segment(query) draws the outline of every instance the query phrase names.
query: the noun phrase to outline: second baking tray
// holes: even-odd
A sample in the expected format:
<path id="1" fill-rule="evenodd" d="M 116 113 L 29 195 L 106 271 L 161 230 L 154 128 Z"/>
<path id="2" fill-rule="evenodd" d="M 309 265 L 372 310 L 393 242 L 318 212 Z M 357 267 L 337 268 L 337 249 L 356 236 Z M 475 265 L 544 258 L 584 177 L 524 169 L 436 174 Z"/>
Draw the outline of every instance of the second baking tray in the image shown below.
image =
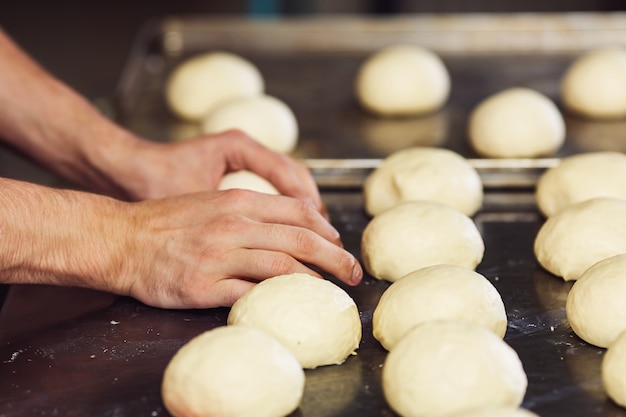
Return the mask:
<path id="1" fill-rule="evenodd" d="M 179 140 L 199 133 L 198 125 L 178 120 L 165 108 L 163 89 L 169 73 L 185 59 L 198 53 L 225 50 L 239 54 L 253 62 L 260 70 L 266 82 L 266 92 L 283 100 L 293 109 L 300 126 L 300 143 L 294 155 L 305 160 L 322 159 L 342 160 L 383 158 L 395 150 L 414 145 L 447 147 L 469 158 L 476 158 L 466 139 L 467 116 L 477 103 L 486 97 L 505 88 L 520 86 L 532 88 L 545 94 L 560 106 L 559 90 L 560 80 L 566 69 L 579 54 L 589 49 L 614 44 L 626 44 L 626 14 L 565 14 L 404 16 L 385 18 L 365 18 L 356 16 L 301 18 L 262 21 L 194 16 L 176 16 L 148 23 L 138 37 L 122 75 L 117 94 L 117 117 L 125 125 L 142 136 L 159 141 Z M 355 99 L 353 86 L 359 67 L 369 55 L 383 47 L 402 43 L 410 43 L 427 47 L 440 55 L 451 75 L 451 94 L 445 107 L 439 112 L 419 117 L 399 118 L 380 118 L 363 111 Z M 626 121 L 603 122 L 580 119 L 563 111 L 567 127 L 567 140 L 557 157 L 590 150 L 626 150 Z"/>

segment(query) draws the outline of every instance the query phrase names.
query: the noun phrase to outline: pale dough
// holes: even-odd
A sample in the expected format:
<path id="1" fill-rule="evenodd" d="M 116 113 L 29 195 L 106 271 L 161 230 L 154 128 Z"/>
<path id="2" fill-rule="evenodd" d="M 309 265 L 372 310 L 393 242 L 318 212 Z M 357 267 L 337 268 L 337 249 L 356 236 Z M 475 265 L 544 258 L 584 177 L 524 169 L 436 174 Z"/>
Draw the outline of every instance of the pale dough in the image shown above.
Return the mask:
<path id="1" fill-rule="evenodd" d="M 382 295 L 373 314 L 373 336 L 388 350 L 392 350 L 399 340 L 413 327 L 427 321 L 447 319 L 465 321 L 485 326 L 499 337 L 503 338 L 507 328 L 507 318 L 504 304 L 498 291 L 488 279 L 473 270 L 453 265 L 442 264 L 420 269 L 408 274 L 391 284 Z"/>
<path id="2" fill-rule="evenodd" d="M 587 117 L 600 119 L 613 118 L 620 118 L 626 116 L 626 48 L 619 47 L 590 50 L 578 57 L 565 72 L 561 85 L 561 94 L 563 103 L 567 109 Z"/>
<path id="3" fill-rule="evenodd" d="M 355 302 L 343 289 L 329 281 L 300 273 L 272 277 L 256 285 L 242 296 L 232 307 L 228 317 L 228 324 L 244 324 L 259 327 L 280 340 L 298 359 L 303 368 L 315 368 L 319 366 L 343 363 L 349 355 L 354 354 L 360 343 L 362 332 L 360 317 Z"/>
<path id="4" fill-rule="evenodd" d="M 265 417 L 280 417 L 288 415 L 298 408 L 304 392 L 305 375 L 296 358 L 278 341 L 261 330 L 247 326 L 222 326 L 199 335 L 180 348 L 166 367 L 161 387 L 162 399 L 168 411 L 174 416 L 180 417 L 195 416 L 219 416 L 242 417 L 254 416 Z"/>
<path id="5" fill-rule="evenodd" d="M 207 133 L 216 133 L 231 129 L 239 129 L 272 150 L 283 153 L 289 153 L 297 147 L 299 127 L 294 113 L 286 103 L 275 97 L 267 95 L 260 95 L 251 97 L 244 97 L 224 102 L 206 116 L 202 123 L 202 132 Z"/>
<path id="6" fill-rule="evenodd" d="M 395 152 L 384 159 L 380 165 L 366 179 L 363 187 L 365 208 L 369 215 L 376 215 L 401 202 L 420 200 L 436 201 L 450 205 L 468 216 L 472 216 L 482 206 L 483 198 L 483 186 L 480 176 L 474 168 L 465 158 L 453 151 L 441 148 L 419 147 L 413 147 Z"/>
<path id="7" fill-rule="evenodd" d="M 510 346 L 492 332 L 480 325 L 457 321 L 430 321 L 417 326 L 404 336 L 389 353 L 383 365 L 382 385 L 384 396 L 391 407 L 402 417 L 441 417 L 485 407 L 519 407 L 525 394 L 527 386 L 527 377 L 517 354 Z"/>
<path id="8" fill-rule="evenodd" d="M 568 294 L 566 305 L 566 312 L 569 323 L 576 334 L 582 339 L 591 344 L 605 348 L 609 346 L 626 328 L 626 311 L 624 302 L 626 290 L 626 254 L 620 254 L 599 261 L 586 270 L 574 284 Z"/>
<path id="9" fill-rule="evenodd" d="M 243 189 L 255 191 L 268 194 L 280 194 L 273 184 L 264 178 L 253 172 L 245 170 L 241 170 L 239 171 L 231 172 L 224 175 L 218 186 L 218 190 L 237 189 Z"/>
<path id="10" fill-rule="evenodd" d="M 364 265 L 369 274 L 378 279 L 394 281 L 411 272 L 424 267 L 440 264 L 452 264 L 473 269 L 480 263 L 484 254 L 484 243 L 481 235 L 472 219 L 452 207 L 441 203 L 425 201 L 413 201 L 399 204 L 374 217 L 365 228 L 362 235 L 361 252 Z"/>
<path id="11" fill-rule="evenodd" d="M 168 77 L 165 88 L 165 100 L 171 111 L 182 119 L 193 121 L 199 121 L 214 109 L 223 101 L 238 97 L 256 96 L 262 93 L 264 89 L 264 80 L 256 66 L 246 59 L 233 53 L 219 51 L 200 54 L 190 58 L 178 65 Z"/>
<path id="12" fill-rule="evenodd" d="M 622 332 L 608 348 L 602 360 L 601 371 L 603 386 L 609 397 L 616 403 L 622 407 L 626 407 L 626 372 L 623 371 L 626 369 L 626 332 Z"/>
<path id="13" fill-rule="evenodd" d="M 575 280 L 590 266 L 603 259 L 617 254 L 626 253 L 626 201 L 612 198 L 594 198 L 573 205 L 548 218 L 541 227 L 535 239 L 534 246 L 534 251 L 538 261 L 548 271 L 567 280 Z"/>
<path id="14" fill-rule="evenodd" d="M 570 156 L 562 159 L 558 165 L 545 171 L 538 180 L 536 188 L 536 198 L 538 206 L 544 215 L 551 216 L 564 208 L 576 203 L 597 197 L 610 197 L 626 199 L 626 155 L 619 152 L 591 152 Z"/>
<path id="15" fill-rule="evenodd" d="M 421 47 L 410 45 L 396 45 L 379 50 L 368 57 L 360 67 L 357 76 L 355 86 L 355 93 L 360 103 L 365 109 L 382 116 L 397 116 L 423 114 L 436 110 L 442 107 L 447 99 L 450 91 L 450 76 L 444 64 L 437 54 Z"/>
<path id="16" fill-rule="evenodd" d="M 480 102 L 472 112 L 469 119 L 468 136 L 471 145 L 478 154 L 482 156 L 497 158 L 530 158 L 549 155 L 556 153 L 564 143 L 566 130 L 564 119 L 555 104 L 546 96 L 534 90 L 526 88 L 511 88 L 495 94 Z"/>

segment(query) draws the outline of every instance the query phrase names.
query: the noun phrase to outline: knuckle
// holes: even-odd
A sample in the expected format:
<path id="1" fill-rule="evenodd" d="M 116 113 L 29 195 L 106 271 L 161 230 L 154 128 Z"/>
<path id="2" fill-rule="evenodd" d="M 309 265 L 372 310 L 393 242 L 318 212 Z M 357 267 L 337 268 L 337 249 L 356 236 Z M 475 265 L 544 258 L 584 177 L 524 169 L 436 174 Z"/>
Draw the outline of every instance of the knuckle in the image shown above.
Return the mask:
<path id="1" fill-rule="evenodd" d="M 285 254 L 278 254 L 272 258 L 270 262 L 270 270 L 274 276 L 282 275 L 291 273 L 294 269 L 294 264 L 293 266 L 294 261 L 291 257 Z"/>
<path id="2" fill-rule="evenodd" d="M 303 255 L 307 255 L 315 252 L 315 250 L 318 246 L 316 241 L 315 234 L 307 229 L 297 230 L 294 235 L 293 240 L 293 245 L 294 249 L 298 254 Z"/>

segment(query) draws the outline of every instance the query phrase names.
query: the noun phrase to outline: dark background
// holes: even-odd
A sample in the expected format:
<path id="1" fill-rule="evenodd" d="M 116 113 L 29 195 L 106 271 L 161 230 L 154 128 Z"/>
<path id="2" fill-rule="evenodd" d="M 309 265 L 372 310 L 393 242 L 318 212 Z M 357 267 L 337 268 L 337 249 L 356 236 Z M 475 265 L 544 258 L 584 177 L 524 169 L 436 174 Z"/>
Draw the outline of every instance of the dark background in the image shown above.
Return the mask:
<path id="1" fill-rule="evenodd" d="M 44 0 L 1 0 L 0 5 L 0 25 L 28 52 L 54 74 L 91 99 L 111 96 L 128 54 L 131 43 L 139 29 L 149 20 L 177 14 L 198 14 L 258 16 L 265 15 L 277 16 L 299 14 L 334 13 L 389 14 L 398 13 L 495 12 L 553 12 L 576 11 L 613 11 L 626 9 L 626 2 L 622 0 L 428 0 L 419 1 L 399 0 L 287 0 L 279 1 L 257 0 L 172 0 L 130 1 L 110 0 L 106 1 Z"/>

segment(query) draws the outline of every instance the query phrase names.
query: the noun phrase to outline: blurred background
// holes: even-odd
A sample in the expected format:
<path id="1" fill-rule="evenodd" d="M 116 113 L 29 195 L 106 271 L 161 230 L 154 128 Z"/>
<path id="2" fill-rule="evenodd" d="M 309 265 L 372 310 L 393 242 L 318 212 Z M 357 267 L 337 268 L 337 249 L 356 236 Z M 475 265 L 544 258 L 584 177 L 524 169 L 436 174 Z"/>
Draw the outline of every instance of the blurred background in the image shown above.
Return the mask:
<path id="1" fill-rule="evenodd" d="M 45 0 L 25 0 L 17 1 L 5 0 L 0 2 L 0 25 L 28 52 L 54 74 L 91 99 L 110 96 L 114 90 L 132 42 L 140 28 L 149 20 L 177 14 L 203 14 L 248 16 L 252 18 L 278 18 L 285 15 L 344 13 L 373 14 L 421 13 L 487 13 L 522 12 L 612 11 L 626 10 L 626 2 L 622 0 L 527 0 L 523 1 L 503 0 L 343 0 L 214 0 L 88 1 L 60 0 L 52 2 Z"/>

